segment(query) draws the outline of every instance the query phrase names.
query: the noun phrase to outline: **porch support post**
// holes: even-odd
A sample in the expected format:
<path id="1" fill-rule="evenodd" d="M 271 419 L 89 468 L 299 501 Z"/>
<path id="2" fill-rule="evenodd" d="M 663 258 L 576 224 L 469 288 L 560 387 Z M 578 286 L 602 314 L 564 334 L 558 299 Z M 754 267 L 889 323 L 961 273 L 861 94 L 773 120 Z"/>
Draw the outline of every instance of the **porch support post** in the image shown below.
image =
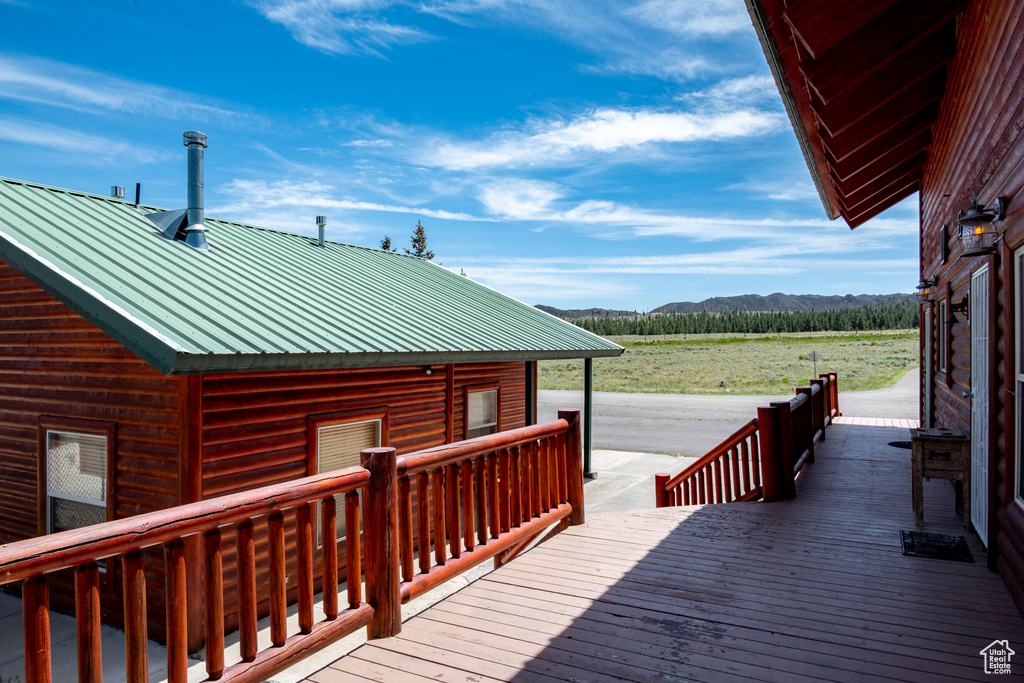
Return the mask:
<path id="1" fill-rule="evenodd" d="M 584 400 L 583 435 L 584 477 L 592 479 L 598 475 L 592 469 L 592 428 L 593 358 L 586 358 L 584 362 Z"/>

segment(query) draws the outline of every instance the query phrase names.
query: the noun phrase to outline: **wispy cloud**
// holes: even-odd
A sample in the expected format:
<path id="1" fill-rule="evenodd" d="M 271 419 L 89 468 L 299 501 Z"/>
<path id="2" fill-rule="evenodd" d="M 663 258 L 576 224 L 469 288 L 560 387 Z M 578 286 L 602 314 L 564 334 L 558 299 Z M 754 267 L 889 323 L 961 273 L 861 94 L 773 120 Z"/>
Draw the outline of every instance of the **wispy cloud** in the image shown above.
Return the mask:
<path id="1" fill-rule="evenodd" d="M 816 189 L 805 172 L 795 176 L 782 178 L 758 176 L 750 176 L 745 181 L 728 185 L 722 188 L 723 190 L 740 191 L 757 198 L 781 201 L 798 201 L 813 202 L 818 200 L 819 196 Z"/>
<path id="2" fill-rule="evenodd" d="M 207 98 L 186 92 L 111 75 L 91 69 L 46 59 L 6 54 L 0 54 L 0 97 L 95 113 L 110 111 L 168 118 L 208 119 L 212 117 L 238 119 L 250 116 L 227 105 L 212 102 Z"/>
<path id="3" fill-rule="evenodd" d="M 730 110 L 738 108 L 770 105 L 772 109 L 781 110 L 781 104 L 777 88 L 772 77 L 767 74 L 752 74 L 746 76 L 721 80 L 707 88 L 686 93 L 678 97 L 678 100 L 703 107 L 710 107 L 717 111 Z"/>
<path id="4" fill-rule="evenodd" d="M 626 11 L 627 15 L 639 23 L 654 28 L 689 37 L 723 36 L 751 29 L 751 21 L 743 3 L 736 0 L 647 0 Z"/>
<path id="5" fill-rule="evenodd" d="M 710 242 L 741 238 L 758 239 L 776 239 L 798 229 L 813 229 L 818 242 L 829 238 L 822 230 L 844 236 L 849 230 L 825 219 L 802 216 L 770 216 L 755 218 L 741 218 L 724 212 L 719 215 L 706 215 L 654 210 L 607 200 L 591 199 L 572 201 L 566 199 L 569 190 L 554 182 L 525 179 L 495 179 L 483 184 L 478 192 L 478 198 L 488 215 L 507 221 L 528 221 L 546 224 L 561 224 L 579 229 L 601 239 L 616 240 L 662 236 L 690 238 L 698 242 Z M 915 234 L 917 227 L 916 217 L 876 219 L 858 228 L 862 241 L 877 233 L 900 234 Z M 815 199 L 813 187 L 802 181 L 795 181 L 794 199 Z M 768 183 L 762 188 L 784 198 L 785 186 Z M 752 192 L 753 184 L 744 191 Z M 849 239 L 843 244 L 854 244 Z"/>
<path id="6" fill-rule="evenodd" d="M 148 149 L 132 145 L 125 142 L 52 125 L 35 123 L 8 117 L 0 117 L 0 139 L 23 144 L 43 147 L 67 153 L 84 154 L 108 161 L 129 158 L 142 162 L 150 162 L 161 156 Z"/>
<path id="7" fill-rule="evenodd" d="M 784 118 L 779 114 L 748 109 L 710 115 L 673 111 L 601 109 L 569 120 L 533 122 L 530 130 L 501 132 L 484 141 L 476 142 L 441 141 L 429 147 L 420 160 L 422 164 L 456 170 L 466 170 L 488 167 L 511 167 L 555 165 L 569 162 L 580 163 L 581 155 L 606 154 L 656 143 L 680 143 L 748 138 L 775 132 L 783 126 Z"/>
<path id="8" fill-rule="evenodd" d="M 579 299 L 602 301 L 643 290 L 644 281 L 636 276 L 657 277 L 669 276 L 748 277 L 761 276 L 787 278 L 815 272 L 824 264 L 838 272 L 858 272 L 865 275 L 887 276 L 908 274 L 908 279 L 917 269 L 917 260 L 913 258 L 880 258 L 872 259 L 828 256 L 826 251 L 799 248 L 778 247 L 773 249 L 739 248 L 692 254 L 677 254 L 654 256 L 519 258 L 491 257 L 486 256 L 451 259 L 453 270 L 464 269 L 473 279 L 533 301 L 550 300 L 554 291 L 560 299 Z"/>
<path id="9" fill-rule="evenodd" d="M 257 0 L 251 3 L 264 17 L 285 27 L 297 41 L 311 48 L 330 54 L 361 54 L 382 56 L 382 51 L 394 46 L 416 43 L 432 39 L 431 34 L 415 26 L 389 22 L 384 11 L 396 3 L 383 0 Z"/>
<path id="10" fill-rule="evenodd" d="M 393 205 L 359 200 L 344 196 L 330 185 L 314 181 L 306 183 L 287 181 L 270 182 L 263 180 L 237 179 L 217 188 L 217 194 L 227 199 L 212 204 L 207 213 L 222 218 L 229 218 L 262 226 L 301 232 L 311 232 L 310 216 L 312 211 L 375 212 L 410 214 L 443 220 L 464 221 L 491 221 L 465 213 L 414 206 Z M 331 222 L 332 230 L 341 234 L 358 233 L 361 229 Z"/>

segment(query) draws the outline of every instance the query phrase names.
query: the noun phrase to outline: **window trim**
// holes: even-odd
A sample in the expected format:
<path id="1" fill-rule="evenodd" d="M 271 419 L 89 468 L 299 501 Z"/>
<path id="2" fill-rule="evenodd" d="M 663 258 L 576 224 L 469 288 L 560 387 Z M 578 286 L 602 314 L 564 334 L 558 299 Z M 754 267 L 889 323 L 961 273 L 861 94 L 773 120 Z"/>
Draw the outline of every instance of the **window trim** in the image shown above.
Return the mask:
<path id="1" fill-rule="evenodd" d="M 367 421 L 380 420 L 380 447 L 389 446 L 389 406 L 383 406 L 370 408 L 338 411 L 309 415 L 307 419 L 307 476 L 312 476 L 319 473 L 318 433 L 320 428 Z"/>
<path id="2" fill-rule="evenodd" d="M 947 360 L 949 337 L 948 333 L 949 327 L 947 322 L 948 314 L 948 308 L 947 299 L 942 299 L 938 305 L 938 320 L 939 328 L 938 351 L 938 372 L 943 373 L 947 372 L 948 365 Z"/>
<path id="3" fill-rule="evenodd" d="M 106 521 L 113 521 L 116 516 L 116 479 L 115 475 L 116 437 L 116 422 L 42 415 L 38 417 L 37 436 L 37 531 L 39 536 L 49 535 L 49 499 L 47 475 L 47 433 L 58 432 L 106 438 Z"/>
<path id="4" fill-rule="evenodd" d="M 468 385 L 463 386 L 463 425 L 462 436 L 463 440 L 467 440 L 469 431 L 469 396 L 473 393 L 481 393 L 491 391 L 496 391 L 496 420 L 495 429 L 496 433 L 502 431 L 502 407 L 501 384 L 497 382 L 480 384 Z"/>

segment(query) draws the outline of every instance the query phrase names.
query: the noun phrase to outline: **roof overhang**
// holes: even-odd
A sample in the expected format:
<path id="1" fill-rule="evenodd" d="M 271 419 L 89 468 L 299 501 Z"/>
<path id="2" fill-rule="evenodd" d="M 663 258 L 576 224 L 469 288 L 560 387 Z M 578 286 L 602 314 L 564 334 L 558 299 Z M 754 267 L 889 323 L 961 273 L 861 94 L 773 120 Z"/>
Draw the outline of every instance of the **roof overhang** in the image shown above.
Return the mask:
<path id="1" fill-rule="evenodd" d="M 956 52 L 956 18 L 966 5 L 966 0 L 863 0 L 853 3 L 824 0 L 746 0 L 748 9 L 828 217 L 843 217 L 852 229 L 917 191 L 931 140 L 931 128 L 939 116 L 939 102 L 946 88 L 947 66 Z"/>

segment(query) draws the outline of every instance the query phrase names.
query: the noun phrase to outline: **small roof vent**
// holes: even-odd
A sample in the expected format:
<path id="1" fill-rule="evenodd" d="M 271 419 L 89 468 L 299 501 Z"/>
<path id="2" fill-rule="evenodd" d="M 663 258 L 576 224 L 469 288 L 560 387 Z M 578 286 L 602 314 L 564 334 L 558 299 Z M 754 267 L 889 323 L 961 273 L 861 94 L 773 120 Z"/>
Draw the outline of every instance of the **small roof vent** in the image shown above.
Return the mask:
<path id="1" fill-rule="evenodd" d="M 187 209 L 152 213 L 145 215 L 167 238 L 182 241 L 194 248 L 205 251 L 210 249 L 206 237 L 206 228 L 204 222 L 203 189 L 203 164 L 204 150 L 207 145 L 207 135 L 197 131 L 186 131 L 183 136 L 183 143 L 187 148 Z"/>
<path id="2" fill-rule="evenodd" d="M 318 227 L 318 243 L 320 247 L 325 247 L 325 240 L 326 216 L 316 216 L 316 223 Z"/>
<path id="3" fill-rule="evenodd" d="M 111 186 L 111 197 L 121 199 L 125 199 L 125 187 L 124 186 Z"/>

